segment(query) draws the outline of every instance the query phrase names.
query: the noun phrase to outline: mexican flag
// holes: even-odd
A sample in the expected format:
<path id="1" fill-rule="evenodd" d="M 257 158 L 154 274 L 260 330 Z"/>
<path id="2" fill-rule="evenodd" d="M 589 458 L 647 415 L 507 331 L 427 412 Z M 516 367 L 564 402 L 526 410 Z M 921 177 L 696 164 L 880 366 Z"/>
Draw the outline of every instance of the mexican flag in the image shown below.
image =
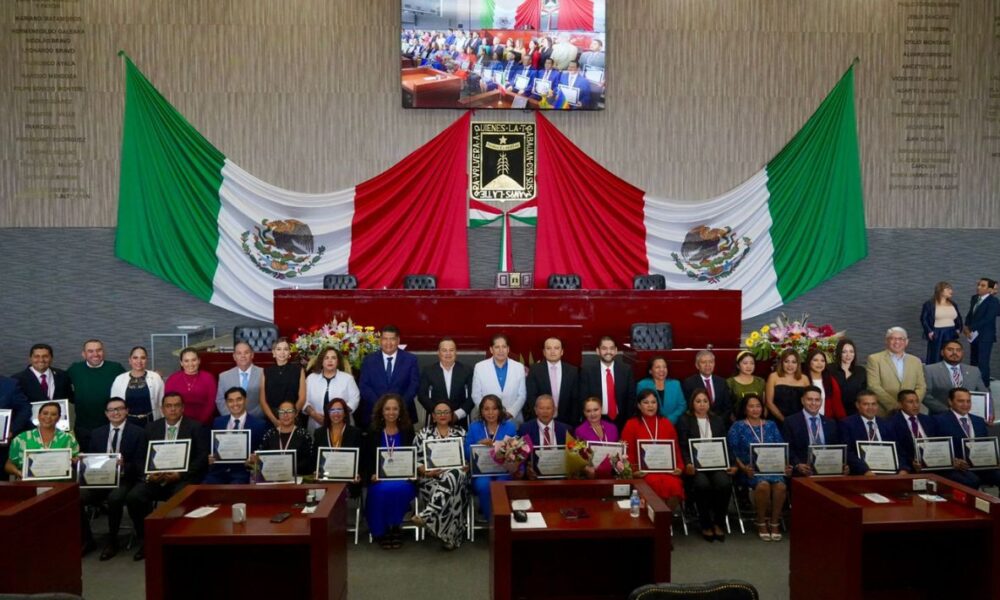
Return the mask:
<path id="1" fill-rule="evenodd" d="M 267 183 L 247 172 L 214 147 L 176 110 L 126 57 L 126 99 L 122 150 L 118 222 L 115 245 L 116 256 L 146 270 L 210 303 L 246 316 L 271 322 L 274 289 L 290 287 L 320 288 L 325 274 L 353 273 L 362 288 L 399 288 L 406 274 L 435 274 L 441 287 L 466 288 L 469 284 L 466 232 L 468 113 L 426 144 L 383 173 L 357 186 L 330 193 L 308 194 L 285 190 Z"/>
<path id="2" fill-rule="evenodd" d="M 790 142 L 768 163 L 741 185 L 710 200 L 686 202 L 653 197 L 613 175 L 580 151 L 539 112 L 538 116 L 538 223 L 535 268 L 536 281 L 545 281 L 550 273 L 580 273 L 585 288 L 631 288 L 633 275 L 648 273 L 664 274 L 668 289 L 742 289 L 744 320 L 772 310 L 826 281 L 867 254 L 862 186 L 855 115 L 853 65 Z"/>

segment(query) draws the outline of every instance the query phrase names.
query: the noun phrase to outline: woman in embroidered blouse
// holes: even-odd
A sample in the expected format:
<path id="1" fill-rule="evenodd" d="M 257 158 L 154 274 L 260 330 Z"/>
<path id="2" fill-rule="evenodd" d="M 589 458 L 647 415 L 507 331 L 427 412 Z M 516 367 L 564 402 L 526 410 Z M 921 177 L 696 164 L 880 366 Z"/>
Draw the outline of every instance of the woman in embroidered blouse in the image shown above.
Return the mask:
<path id="1" fill-rule="evenodd" d="M 467 466 L 458 467 L 426 468 L 427 457 L 425 442 L 453 438 L 458 438 L 460 448 L 464 451 L 464 428 L 451 425 L 453 414 L 448 401 L 441 401 L 434 405 L 432 413 L 433 423 L 419 432 L 415 438 L 418 460 L 419 487 L 422 509 L 420 513 L 413 516 L 412 521 L 419 526 L 425 527 L 442 542 L 444 549 L 453 550 L 461 545 L 466 527 L 466 514 L 469 500 Z"/>
<path id="2" fill-rule="evenodd" d="M 39 422 L 38 427 L 18 434 L 11 442 L 10 446 L 9 457 L 5 465 L 5 472 L 17 478 L 23 478 L 23 456 L 25 450 L 54 449 L 70 448 L 75 463 L 80 452 L 79 445 L 74 437 L 69 433 L 58 430 L 56 424 L 61 416 L 61 408 L 58 402 L 48 402 L 40 406 L 38 418 Z"/>
<path id="3" fill-rule="evenodd" d="M 489 448 L 497 441 L 501 441 L 507 437 L 516 437 L 517 433 L 516 427 L 512 420 L 508 419 L 500 398 L 494 394 L 488 394 L 483 397 L 479 407 L 480 419 L 470 425 L 465 442 L 467 459 L 474 462 L 475 457 L 471 447 L 477 445 Z M 511 474 L 500 474 L 472 478 L 472 489 L 479 502 L 480 510 L 483 518 L 489 521 L 492 515 L 490 484 L 494 481 L 511 480 Z"/>
<path id="4" fill-rule="evenodd" d="M 583 410 L 585 421 L 574 430 L 574 437 L 590 442 L 619 442 L 619 433 L 615 424 L 608 420 L 602 418 L 602 402 L 600 398 L 590 397 L 584 401 Z M 586 471 L 589 478 L 610 478 L 614 476 L 610 456 L 596 465 L 587 467 Z"/>

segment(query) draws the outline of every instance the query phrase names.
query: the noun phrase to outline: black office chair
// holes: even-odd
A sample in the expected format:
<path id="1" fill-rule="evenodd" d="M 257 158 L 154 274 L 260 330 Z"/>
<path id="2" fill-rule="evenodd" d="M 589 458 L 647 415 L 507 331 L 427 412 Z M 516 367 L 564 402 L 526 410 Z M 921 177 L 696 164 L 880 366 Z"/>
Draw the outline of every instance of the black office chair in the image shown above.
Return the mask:
<path id="1" fill-rule="evenodd" d="M 324 276 L 323 283 L 323 289 L 332 290 L 347 290 L 356 289 L 358 285 L 357 278 L 352 274 L 329 274 Z"/>
<path id="2" fill-rule="evenodd" d="M 633 289 L 638 290 L 666 290 L 666 281 L 664 276 L 659 274 L 646 274 L 644 275 L 636 275 L 633 280 Z"/>
<path id="3" fill-rule="evenodd" d="M 629 600 L 759 600 L 760 596 L 752 584 L 738 580 L 716 580 L 707 582 L 691 584 L 679 583 L 670 583 L 652 584 L 639 587 L 630 594 Z"/>
<path id="4" fill-rule="evenodd" d="M 404 289 L 437 289 L 436 278 L 434 275 L 424 274 L 414 274 L 412 275 L 407 275 L 404 280 Z"/>
<path id="5" fill-rule="evenodd" d="M 233 341 L 234 345 L 241 341 L 247 342 L 254 352 L 263 351 L 270 351 L 274 343 L 279 336 L 277 328 L 271 325 L 263 326 L 243 325 L 234 327 L 233 336 Z"/>
<path id="6" fill-rule="evenodd" d="M 569 290 L 573 290 L 580 289 L 582 284 L 580 275 L 574 274 L 551 274 L 548 278 L 548 289 Z"/>
<path id="7" fill-rule="evenodd" d="M 673 348 L 672 331 L 672 327 L 670 323 L 663 322 L 659 323 L 634 323 L 631 327 L 631 345 L 634 350 L 670 350 Z"/>

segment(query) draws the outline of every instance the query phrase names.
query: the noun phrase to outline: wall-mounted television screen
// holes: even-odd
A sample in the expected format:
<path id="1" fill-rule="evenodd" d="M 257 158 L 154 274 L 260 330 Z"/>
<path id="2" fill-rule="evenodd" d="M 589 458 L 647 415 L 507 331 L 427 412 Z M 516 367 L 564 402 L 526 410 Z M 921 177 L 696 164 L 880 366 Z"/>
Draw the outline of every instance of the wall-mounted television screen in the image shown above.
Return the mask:
<path id="1" fill-rule="evenodd" d="M 401 71 L 402 105 L 407 108 L 459 108 L 603 110 L 606 102 L 606 21 L 605 0 L 401 0 Z"/>

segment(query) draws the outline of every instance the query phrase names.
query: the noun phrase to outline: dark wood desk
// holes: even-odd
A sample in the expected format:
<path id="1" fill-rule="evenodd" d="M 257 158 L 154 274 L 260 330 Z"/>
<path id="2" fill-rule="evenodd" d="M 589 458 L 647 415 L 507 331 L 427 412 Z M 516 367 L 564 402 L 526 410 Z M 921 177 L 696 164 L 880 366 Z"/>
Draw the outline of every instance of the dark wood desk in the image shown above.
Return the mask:
<path id="1" fill-rule="evenodd" d="M 82 595 L 80 508 L 79 486 L 73 483 L 25 482 L 11 483 L 1 482 L 0 487 L 0 536 L 5 556 L 0 562 L 0 593 L 27 594 L 59 592 Z"/>
<path id="2" fill-rule="evenodd" d="M 346 486 L 339 484 L 329 485 L 191 485 L 159 507 L 146 519 L 146 596 L 147 600 L 202 598 L 277 598 L 344 599 L 347 595 L 346 530 Z M 328 491 L 314 514 L 303 515 L 293 504 L 304 502 L 307 490 L 321 487 Z M 184 518 L 184 513 L 208 504 L 221 504 L 215 513 L 200 519 Z M 247 521 L 242 524 L 233 524 L 231 505 L 239 502 L 247 503 Z M 279 524 L 271 523 L 270 518 L 281 512 L 291 512 L 291 517 Z"/>
<path id="3" fill-rule="evenodd" d="M 790 586 L 792 600 L 877 599 L 1000 598 L 1000 521 L 1000 500 L 932 474 L 870 477 L 797 478 L 793 480 L 792 532 L 790 554 Z M 937 482 L 938 494 L 949 499 L 944 503 L 928 502 L 916 496 L 913 490 L 913 479 L 927 479 Z M 877 504 L 863 497 L 864 493 L 878 493 L 890 499 L 890 504 Z"/>
<path id="4" fill-rule="evenodd" d="M 670 581 L 671 511 L 646 483 L 640 480 L 618 483 L 632 483 L 646 501 L 647 509 L 637 518 L 631 517 L 628 510 L 617 507 L 612 492 L 613 481 L 563 481 L 497 482 L 491 484 L 491 495 L 494 512 L 491 530 L 491 591 L 493 600 L 508 600 L 516 598 L 619 599 L 627 597 L 631 590 L 643 584 Z M 511 500 L 529 499 L 533 506 L 532 512 L 541 512 L 548 526 L 543 529 L 511 529 Z M 567 520 L 559 511 L 566 508 L 583 508 L 589 516 L 579 520 Z M 593 563 L 594 557 L 606 557 L 610 564 Z"/>
<path id="5" fill-rule="evenodd" d="M 481 108 L 488 109 L 492 108 L 503 109 L 511 109 L 515 96 L 511 94 L 503 94 L 498 90 L 490 91 L 462 98 L 460 102 L 461 106 L 467 108 Z M 529 97 L 527 100 L 527 106 L 523 109 L 539 109 L 539 101 Z"/>
<path id="6" fill-rule="evenodd" d="M 417 108 L 460 108 L 459 99 L 464 81 L 457 76 L 428 67 L 401 68 L 401 82 L 405 105 Z"/>

